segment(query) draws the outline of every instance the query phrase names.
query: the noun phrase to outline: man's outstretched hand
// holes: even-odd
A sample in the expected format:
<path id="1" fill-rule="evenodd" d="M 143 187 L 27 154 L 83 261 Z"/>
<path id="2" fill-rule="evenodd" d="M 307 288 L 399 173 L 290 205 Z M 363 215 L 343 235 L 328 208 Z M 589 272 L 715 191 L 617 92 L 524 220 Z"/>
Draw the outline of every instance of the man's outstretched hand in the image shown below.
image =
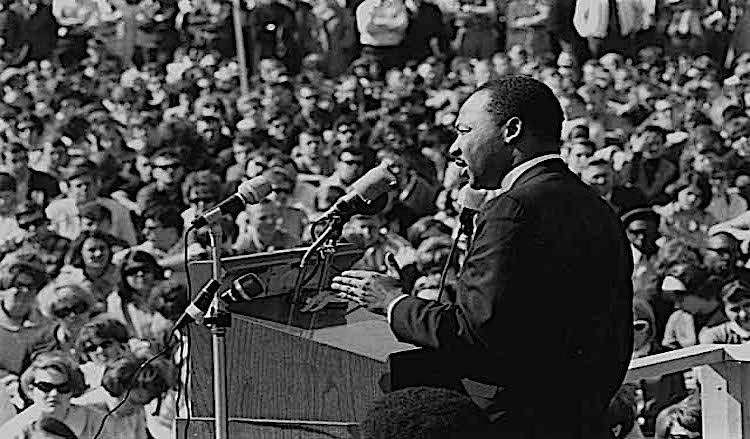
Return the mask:
<path id="1" fill-rule="evenodd" d="M 372 312 L 385 315 L 389 304 L 398 297 L 404 294 L 401 280 L 395 277 L 371 271 L 359 270 L 348 270 L 333 278 L 331 288 L 342 297 L 355 302 L 365 307 Z"/>

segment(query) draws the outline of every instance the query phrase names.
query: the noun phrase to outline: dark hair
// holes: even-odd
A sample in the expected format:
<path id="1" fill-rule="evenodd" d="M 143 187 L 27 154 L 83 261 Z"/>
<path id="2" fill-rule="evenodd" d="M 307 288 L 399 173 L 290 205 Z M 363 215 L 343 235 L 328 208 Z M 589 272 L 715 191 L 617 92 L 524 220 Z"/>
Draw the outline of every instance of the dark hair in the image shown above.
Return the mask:
<path id="1" fill-rule="evenodd" d="M 120 263 L 119 267 L 118 286 L 118 293 L 123 301 L 130 301 L 136 292 L 132 288 L 127 281 L 126 277 L 126 273 L 130 268 L 139 266 L 144 267 L 155 274 L 155 279 L 160 280 L 164 278 L 164 271 L 153 256 L 145 251 L 137 250 L 130 250 L 124 257 Z"/>
<path id="2" fill-rule="evenodd" d="M 91 176 L 95 179 L 99 179 L 99 169 L 94 162 L 86 158 L 73 158 L 68 164 L 62 173 L 65 180 L 70 180 L 84 176 Z"/>
<path id="3" fill-rule="evenodd" d="M 559 102 L 550 88 L 540 81 L 527 76 L 513 75 L 490 81 L 478 88 L 475 94 L 482 91 L 491 93 L 485 109 L 492 113 L 498 126 L 503 126 L 511 117 L 519 117 L 523 124 L 523 129 L 542 140 L 558 142 L 561 138 L 562 124 L 564 120 L 563 111 Z"/>
<path id="4" fill-rule="evenodd" d="M 96 201 L 92 201 L 84 204 L 78 208 L 79 216 L 81 218 L 85 218 L 93 220 L 98 222 L 105 221 L 112 221 L 112 214 L 111 210 L 106 207 L 102 204 Z"/>
<path id="5" fill-rule="evenodd" d="M 81 252 L 83 245 L 88 238 L 97 239 L 105 242 L 109 248 L 109 263 L 111 263 L 113 252 L 113 247 L 117 246 L 118 240 L 110 234 L 94 230 L 96 231 L 85 231 L 80 234 L 78 238 L 71 243 L 65 258 L 65 264 L 78 268 L 84 268 L 84 262 L 81 255 Z"/>
<path id="6" fill-rule="evenodd" d="M 617 439 L 623 438 L 627 436 L 633 428 L 637 418 L 637 398 L 636 393 L 637 387 L 631 383 L 622 385 L 610 402 L 605 416 L 608 427 L 613 432 L 613 436 Z M 615 435 L 614 430 L 620 427 L 619 431 Z"/>
<path id="7" fill-rule="evenodd" d="M 678 181 L 667 187 L 666 192 L 672 196 L 673 200 L 677 201 L 678 193 L 689 187 L 694 186 L 701 192 L 701 202 L 698 207 L 700 209 L 705 209 L 710 204 L 712 197 L 712 192 L 710 182 L 703 174 L 695 173 L 684 174 Z"/>
<path id="8" fill-rule="evenodd" d="M 148 306 L 152 311 L 157 312 L 167 319 L 174 321 L 181 315 L 188 306 L 189 300 L 186 285 L 173 279 L 163 280 L 153 286 L 150 292 L 148 302 Z M 174 302 L 176 305 L 173 310 L 167 311 L 164 306 L 164 303 L 159 304 L 159 298 L 164 302 Z"/>
<path id="9" fill-rule="evenodd" d="M 116 318 L 106 314 L 101 314 L 85 324 L 81 329 L 76 340 L 76 350 L 79 354 L 83 354 L 87 346 L 91 344 L 98 345 L 105 341 L 113 340 L 125 344 L 129 342 L 130 336 L 128 328 L 121 321 Z"/>
<path id="10" fill-rule="evenodd" d="M 469 397 L 452 390 L 428 387 L 412 387 L 390 393 L 373 405 L 361 426 L 362 439 L 439 439 L 479 438 L 488 433 L 489 421 L 483 412 Z"/>
<path id="11" fill-rule="evenodd" d="M 44 417 L 33 423 L 32 432 L 37 432 L 46 433 L 64 439 L 78 439 L 75 433 L 63 422 L 55 418 L 49 417 Z"/>
<path id="12" fill-rule="evenodd" d="M 639 130 L 639 134 L 649 133 L 653 133 L 658 135 L 663 143 L 666 143 L 667 139 L 667 131 L 663 128 L 657 125 L 646 125 Z"/>
<path id="13" fill-rule="evenodd" d="M 190 192 L 195 188 L 202 188 L 204 193 L 207 193 L 218 200 L 221 198 L 223 190 L 221 179 L 216 173 L 210 170 L 200 170 L 189 173 L 182 185 L 183 198 L 186 203 L 189 203 Z"/>
<path id="14" fill-rule="evenodd" d="M 179 210 L 172 206 L 156 205 L 151 205 L 145 209 L 142 215 L 144 220 L 151 219 L 160 223 L 164 228 L 173 228 L 177 230 L 178 234 L 182 234 L 184 227 L 184 221 Z"/>
<path id="15" fill-rule="evenodd" d="M 157 359 L 148 365 L 135 377 L 136 372 L 143 360 L 131 354 L 115 360 L 108 365 L 104 373 L 102 380 L 102 386 L 111 396 L 118 397 L 123 396 L 129 387 L 147 389 L 154 398 L 162 394 L 170 388 L 174 379 L 172 368 L 168 361 Z"/>

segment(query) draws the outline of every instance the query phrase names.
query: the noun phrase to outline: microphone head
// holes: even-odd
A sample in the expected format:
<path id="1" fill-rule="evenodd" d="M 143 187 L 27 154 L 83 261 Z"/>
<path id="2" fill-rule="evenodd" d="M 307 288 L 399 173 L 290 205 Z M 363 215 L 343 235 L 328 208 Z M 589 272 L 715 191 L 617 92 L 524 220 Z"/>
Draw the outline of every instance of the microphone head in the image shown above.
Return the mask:
<path id="1" fill-rule="evenodd" d="M 269 195 L 272 191 L 272 181 L 267 176 L 264 175 L 258 176 L 244 182 L 238 187 L 237 192 L 247 203 L 254 204 L 259 202 Z"/>
<path id="2" fill-rule="evenodd" d="M 392 170 L 387 163 L 383 163 L 369 171 L 359 179 L 353 183 L 351 192 L 358 194 L 361 198 L 370 203 L 376 200 L 377 198 L 398 186 L 398 179 L 396 175 Z"/>
<path id="3" fill-rule="evenodd" d="M 266 284 L 254 273 L 248 273 L 234 280 L 231 285 L 231 288 L 221 294 L 220 299 L 226 303 L 230 304 L 235 303 L 241 303 L 248 302 L 259 296 L 263 295 L 266 291 Z"/>

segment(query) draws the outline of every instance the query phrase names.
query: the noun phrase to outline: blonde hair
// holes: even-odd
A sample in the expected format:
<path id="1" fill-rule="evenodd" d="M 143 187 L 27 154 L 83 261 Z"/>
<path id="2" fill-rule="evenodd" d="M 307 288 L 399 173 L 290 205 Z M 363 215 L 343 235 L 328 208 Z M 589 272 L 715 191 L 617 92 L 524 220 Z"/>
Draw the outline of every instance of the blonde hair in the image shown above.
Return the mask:
<path id="1" fill-rule="evenodd" d="M 43 287 L 37 296 L 37 301 L 40 312 L 46 317 L 54 320 L 55 318 L 52 312 L 53 306 L 62 303 L 76 300 L 86 303 L 91 310 L 97 302 L 96 298 L 88 287 L 81 283 L 67 280 L 64 281 L 56 280 Z"/>

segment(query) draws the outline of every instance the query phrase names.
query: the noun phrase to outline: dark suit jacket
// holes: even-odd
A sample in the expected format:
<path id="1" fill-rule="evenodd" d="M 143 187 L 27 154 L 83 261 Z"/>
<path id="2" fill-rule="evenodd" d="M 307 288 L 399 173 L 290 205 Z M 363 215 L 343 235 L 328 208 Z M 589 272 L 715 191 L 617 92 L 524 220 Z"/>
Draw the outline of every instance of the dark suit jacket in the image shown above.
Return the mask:
<path id="1" fill-rule="evenodd" d="M 561 160 L 551 160 L 537 165 L 522 175 L 508 192 L 491 201 L 478 216 L 476 234 L 458 280 L 456 304 L 446 304 L 410 297 L 401 300 L 392 309 L 391 326 L 398 339 L 441 353 L 446 372 L 503 388 L 494 399 L 494 413 L 506 411 L 495 424 L 505 437 L 542 438 L 582 438 L 593 437 L 607 405 L 624 378 L 632 352 L 632 255 L 621 222 L 606 203 L 567 168 Z"/>
<path id="2" fill-rule="evenodd" d="M 633 209 L 647 206 L 647 202 L 645 194 L 638 188 L 630 186 L 617 186 L 613 188 L 610 203 L 616 214 L 621 217 L 623 215 Z"/>

